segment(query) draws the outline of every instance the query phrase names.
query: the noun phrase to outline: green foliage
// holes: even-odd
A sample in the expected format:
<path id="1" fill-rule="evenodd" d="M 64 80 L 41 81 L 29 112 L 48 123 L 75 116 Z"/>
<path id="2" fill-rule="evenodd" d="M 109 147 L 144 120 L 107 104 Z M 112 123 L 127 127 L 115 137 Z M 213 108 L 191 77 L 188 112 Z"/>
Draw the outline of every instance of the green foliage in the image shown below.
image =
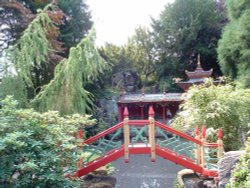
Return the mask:
<path id="1" fill-rule="evenodd" d="M 249 129 L 250 117 L 250 93 L 248 90 L 237 88 L 229 84 L 216 86 L 212 84 L 212 81 L 211 81 L 203 85 L 197 86 L 192 87 L 187 93 L 187 97 L 185 102 L 181 106 L 182 110 L 177 116 L 173 122 L 174 126 L 178 127 L 182 129 L 198 126 L 205 124 L 208 128 L 213 128 L 215 129 L 222 128 L 223 134 L 223 138 L 226 150 L 233 150 L 238 149 L 242 146 L 242 142 L 241 138 L 245 138 L 244 137 Z"/>
<path id="2" fill-rule="evenodd" d="M 250 0 L 237 1 L 229 0 L 227 2 L 228 13 L 230 20 L 230 22 L 225 28 L 218 46 L 218 59 L 222 70 L 225 75 L 237 80 L 245 87 L 250 87 L 250 78 L 249 74 L 250 68 L 250 64 L 249 60 L 250 56 L 250 24 L 249 22 L 250 18 Z"/>
<path id="3" fill-rule="evenodd" d="M 246 10 L 250 9 L 250 1 L 248 0 L 242 0 L 238 1 L 230 0 L 226 0 L 226 4 L 228 11 L 228 15 L 230 20 L 238 19 L 243 15 Z"/>
<path id="4" fill-rule="evenodd" d="M 248 139 L 248 142 L 246 142 L 245 152 L 241 157 L 240 162 L 238 163 L 233 171 L 232 176 L 228 185 L 227 184 L 227 188 L 246 188 L 250 187 L 250 136 Z"/>
<path id="5" fill-rule="evenodd" d="M 112 65 L 112 72 L 115 73 L 123 71 L 127 71 L 132 69 L 132 66 L 129 60 L 126 56 L 126 52 L 124 48 L 124 47 L 119 46 L 112 44 L 106 43 L 105 46 L 101 47 L 99 50 L 102 57 L 108 62 Z"/>
<path id="6" fill-rule="evenodd" d="M 78 128 L 93 124 L 95 120 L 90 120 L 88 116 L 82 116 L 77 114 L 65 117 L 61 117 L 57 112 L 51 111 L 42 114 L 38 113 L 31 109 L 16 109 L 17 102 L 13 101 L 11 97 L 7 97 L 5 100 L 1 101 L 0 118 L 0 187 L 31 187 L 77 187 L 79 182 L 64 178 L 66 173 L 73 173 L 76 168 L 76 162 L 82 154 L 81 139 L 75 139 L 74 134 L 78 129 Z"/>
<path id="7" fill-rule="evenodd" d="M 123 80 L 119 80 L 121 81 L 116 85 L 112 83 L 112 77 L 113 77 L 117 74 L 121 74 L 127 71 L 129 71 L 133 70 L 132 63 L 129 62 L 129 60 L 126 55 L 126 51 L 125 51 L 124 47 L 115 45 L 114 44 L 106 43 L 105 45 L 100 48 L 99 49 L 100 54 L 109 64 L 109 65 L 113 68 L 104 75 L 98 81 L 95 85 L 100 87 L 101 89 L 100 96 L 108 98 L 110 96 L 114 94 L 117 95 L 117 93 L 119 93 L 121 88 L 124 87 L 123 84 Z"/>
<path id="8" fill-rule="evenodd" d="M 107 63 L 102 59 L 94 45 L 95 36 L 95 32 L 96 31 L 92 30 L 89 35 L 80 42 L 77 46 L 70 49 L 69 59 L 65 59 L 56 67 L 54 79 L 47 85 L 43 87 L 41 92 L 36 96 L 32 103 L 35 107 L 41 111 L 56 110 L 63 114 L 81 113 L 85 113 L 88 111 L 92 111 L 93 105 L 94 107 L 92 94 L 87 91 L 84 87 L 88 83 L 93 81 L 109 67 Z"/>
<path id="9" fill-rule="evenodd" d="M 2 80 L 0 87 L 0 99 L 4 99 L 6 95 L 12 95 L 18 102 L 19 100 L 19 106 L 23 107 L 27 106 L 28 102 L 27 97 L 27 91 L 26 86 L 22 79 L 21 79 L 17 76 L 5 76 Z"/>

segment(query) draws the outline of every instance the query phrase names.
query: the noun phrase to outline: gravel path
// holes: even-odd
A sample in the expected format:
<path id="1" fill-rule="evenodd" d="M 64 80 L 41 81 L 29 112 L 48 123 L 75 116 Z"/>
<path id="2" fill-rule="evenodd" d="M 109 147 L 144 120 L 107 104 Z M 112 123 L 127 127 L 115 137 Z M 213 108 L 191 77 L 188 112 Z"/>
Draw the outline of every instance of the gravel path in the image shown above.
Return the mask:
<path id="1" fill-rule="evenodd" d="M 174 188 L 174 182 L 176 178 L 177 172 L 183 168 L 169 161 L 163 159 L 159 157 L 156 158 L 156 162 L 152 163 L 150 159 L 149 155 L 130 155 L 130 163 L 124 163 L 123 157 L 117 160 L 112 163 L 117 170 L 111 175 L 117 178 L 117 182 L 116 187 L 119 188 Z"/>

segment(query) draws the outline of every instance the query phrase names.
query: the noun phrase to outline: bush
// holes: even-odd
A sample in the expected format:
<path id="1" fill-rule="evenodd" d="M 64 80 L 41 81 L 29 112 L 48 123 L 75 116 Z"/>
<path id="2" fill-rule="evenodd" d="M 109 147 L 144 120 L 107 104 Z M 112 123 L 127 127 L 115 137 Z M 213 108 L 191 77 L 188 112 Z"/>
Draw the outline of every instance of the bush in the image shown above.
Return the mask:
<path id="1" fill-rule="evenodd" d="M 180 113 L 175 118 L 173 123 L 174 127 L 181 128 L 183 131 L 183 127 L 187 129 L 191 127 L 200 126 L 204 124 L 209 128 L 214 128 L 215 130 L 222 127 L 223 134 L 223 138 L 225 146 L 225 150 L 233 150 L 238 149 L 243 146 L 242 141 L 246 136 L 247 131 L 249 130 L 250 116 L 250 94 L 249 90 L 237 88 L 230 84 L 222 85 L 215 86 L 211 80 L 206 83 L 207 84 L 192 87 L 187 93 L 186 101 L 182 104 Z"/>
<path id="2" fill-rule="evenodd" d="M 82 154 L 82 149 L 81 145 L 82 139 L 76 139 L 73 135 L 81 127 L 93 124 L 95 120 L 90 120 L 88 116 L 81 116 L 77 114 L 71 116 L 63 117 L 59 116 L 58 112 L 50 111 L 42 114 L 34 111 L 33 109 L 16 109 L 17 102 L 8 97 L 1 102 L 0 117 L 0 186 L 3 187 L 57 187 L 77 187 L 79 182 L 64 178 L 66 173 L 73 173 L 76 169 L 76 163 Z"/>
<path id="3" fill-rule="evenodd" d="M 229 188 L 249 188 L 250 186 L 250 136 L 248 139 L 248 142 L 246 143 L 245 154 L 243 154 L 241 158 L 239 163 L 236 166 L 236 167 L 233 172 L 231 177 L 230 182 L 227 186 Z"/>

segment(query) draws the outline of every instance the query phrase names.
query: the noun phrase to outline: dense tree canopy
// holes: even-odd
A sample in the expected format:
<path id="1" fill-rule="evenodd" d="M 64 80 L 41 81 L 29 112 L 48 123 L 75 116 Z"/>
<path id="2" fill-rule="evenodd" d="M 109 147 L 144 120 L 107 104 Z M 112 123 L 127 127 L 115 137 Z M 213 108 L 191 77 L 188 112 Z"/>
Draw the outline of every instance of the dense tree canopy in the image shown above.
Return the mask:
<path id="1" fill-rule="evenodd" d="M 131 63 L 135 71 L 140 75 L 142 82 L 143 85 L 147 87 L 148 83 L 151 75 L 151 82 L 154 82 L 156 77 L 155 65 L 156 61 L 155 59 L 156 57 L 156 52 L 154 46 L 153 39 L 152 35 L 147 28 L 144 28 L 140 27 L 135 30 L 135 34 L 130 38 L 129 37 L 127 45 L 123 48 L 125 48 L 126 55 L 129 60 Z"/>
<path id="2" fill-rule="evenodd" d="M 250 17 L 250 0 L 239 1 L 227 0 L 226 3 L 230 22 L 225 28 L 218 46 L 218 57 L 220 65 L 222 70 L 225 75 L 237 80 L 246 87 L 250 87 L 250 73 L 249 75 L 250 67 L 250 21 L 249 23 Z"/>
<path id="3" fill-rule="evenodd" d="M 111 64 L 112 64 L 112 67 L 113 73 L 121 71 L 126 71 L 132 69 L 132 64 L 128 61 L 130 60 L 126 57 L 126 53 L 125 50 L 123 46 L 118 46 L 114 44 L 106 43 L 105 45 L 100 48 L 99 47 L 99 51 L 103 58 Z"/>
<path id="4" fill-rule="evenodd" d="M 122 86 L 118 84 L 119 85 L 115 86 L 112 84 L 112 77 L 116 75 L 117 74 L 121 74 L 127 71 L 129 71 L 134 70 L 133 63 L 131 63 L 129 57 L 128 59 L 127 54 L 124 46 L 118 46 L 114 44 L 108 43 L 105 44 L 105 45 L 99 48 L 100 55 L 112 66 L 112 68 L 107 74 L 103 75 L 102 79 L 99 79 L 97 83 L 102 90 L 108 90 L 111 88 L 112 90 L 116 92 L 120 90 Z"/>
<path id="5" fill-rule="evenodd" d="M 214 75 L 218 76 L 221 74 L 217 63 L 216 62 L 216 50 L 217 42 L 220 36 L 221 28 L 221 14 L 217 8 L 215 0 L 177 0 L 172 4 L 167 5 L 158 20 L 153 20 L 152 24 L 157 50 L 159 54 L 159 62 L 158 66 L 159 68 L 158 75 L 161 77 L 169 77 L 184 76 L 184 69 L 194 69 L 197 61 L 196 60 L 197 54 L 200 54 L 203 68 L 206 69 L 214 68 Z"/>
<path id="6" fill-rule="evenodd" d="M 157 83 L 155 73 L 156 75 L 156 65 L 155 67 L 156 60 L 155 60 L 157 52 L 155 50 L 152 35 L 149 30 L 145 27 L 140 27 L 135 30 L 135 34 L 130 37 L 125 45 L 121 46 L 117 46 L 113 44 L 106 43 L 104 46 L 99 49 L 101 54 L 104 59 L 112 64 L 112 75 L 119 73 L 123 73 L 127 71 L 131 71 L 136 73 L 139 76 L 143 86 L 148 86 Z M 110 80 L 110 75 L 107 75 L 107 80 Z"/>
<path id="7" fill-rule="evenodd" d="M 64 46 L 68 49 L 71 47 L 76 45 L 81 39 L 87 35 L 89 30 L 92 26 L 91 15 L 85 0 L 58 0 L 58 5 L 61 10 L 67 15 L 68 19 L 66 19 L 64 24 L 60 26 L 60 38 L 64 44 Z"/>

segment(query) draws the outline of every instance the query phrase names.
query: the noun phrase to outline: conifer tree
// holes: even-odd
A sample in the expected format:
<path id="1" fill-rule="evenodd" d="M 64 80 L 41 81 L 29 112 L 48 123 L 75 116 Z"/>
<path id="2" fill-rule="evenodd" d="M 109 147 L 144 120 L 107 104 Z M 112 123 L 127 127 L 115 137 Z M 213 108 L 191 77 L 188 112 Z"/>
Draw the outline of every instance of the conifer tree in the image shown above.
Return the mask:
<path id="1" fill-rule="evenodd" d="M 104 70 L 108 68 L 108 64 L 102 59 L 94 45 L 95 35 L 95 31 L 91 29 L 91 31 L 87 37 L 81 40 L 81 42 L 75 47 L 71 47 L 68 59 L 63 60 L 57 65 L 54 78 L 48 85 L 44 86 L 42 90 L 35 98 L 32 103 L 39 111 L 56 110 L 63 114 L 69 114 L 77 112 L 80 113 L 85 113 L 91 111 L 93 106 L 93 97 L 91 93 L 87 91 L 84 87 L 88 83 L 93 81 L 97 79 L 98 75 L 104 72 Z"/>
<path id="2" fill-rule="evenodd" d="M 250 17 L 250 0 L 245 0 L 240 2 L 232 0 L 228 0 L 226 3 L 228 11 L 229 22 L 224 29 L 222 36 L 219 42 L 218 48 L 217 50 L 219 63 L 224 74 L 224 75 L 236 80 L 240 83 L 245 87 L 250 87 L 250 78 L 249 74 L 250 70 L 250 22 L 249 23 Z"/>
<path id="3" fill-rule="evenodd" d="M 47 38 L 47 33 L 49 28 L 53 27 L 53 24 L 47 12 L 48 9 L 53 6 L 50 4 L 40 11 L 34 19 L 28 26 L 21 37 L 15 45 L 8 50 L 10 60 L 14 65 L 18 75 L 19 75 L 29 87 L 33 85 L 31 78 L 31 72 L 34 67 L 39 67 L 41 63 L 45 61 L 48 55 L 50 48 L 50 43 Z"/>
<path id="4" fill-rule="evenodd" d="M 20 104 L 24 105 L 27 101 L 28 97 L 28 88 L 33 88 L 32 71 L 35 68 L 39 68 L 41 64 L 46 60 L 51 50 L 51 44 L 47 36 L 48 35 L 48 31 L 56 27 L 53 23 L 48 14 L 48 10 L 54 10 L 55 6 L 49 3 L 43 10 L 39 10 L 39 12 L 36 16 L 31 22 L 25 30 L 20 38 L 15 44 L 5 51 L 5 58 L 2 58 L 1 64 L 3 65 L 6 64 L 8 68 L 12 69 L 12 74 L 7 71 L 3 75 L 2 81 L 0 87 L 0 97 L 3 98 L 7 95 L 14 95 L 15 99 L 19 100 Z M 17 85 L 18 87 L 13 88 Z"/>

